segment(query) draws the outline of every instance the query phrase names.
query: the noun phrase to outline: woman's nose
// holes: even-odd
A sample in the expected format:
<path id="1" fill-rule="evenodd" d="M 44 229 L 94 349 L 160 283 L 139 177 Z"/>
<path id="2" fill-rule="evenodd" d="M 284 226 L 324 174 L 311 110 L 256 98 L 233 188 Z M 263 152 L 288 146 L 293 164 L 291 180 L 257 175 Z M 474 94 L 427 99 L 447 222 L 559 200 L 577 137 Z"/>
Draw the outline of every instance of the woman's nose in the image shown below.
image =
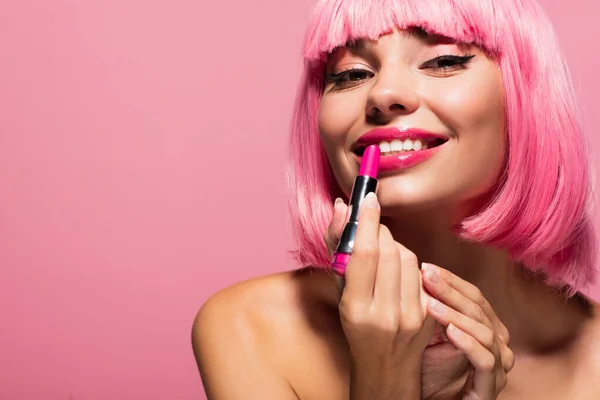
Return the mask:
<path id="1" fill-rule="evenodd" d="M 367 100 L 366 109 L 366 113 L 368 117 L 380 120 L 389 120 L 398 115 L 405 115 L 414 112 L 419 106 L 419 98 L 414 79 L 409 72 L 399 72 L 398 70 L 386 71 L 380 70 L 377 76 L 377 80 L 370 92 Z"/>

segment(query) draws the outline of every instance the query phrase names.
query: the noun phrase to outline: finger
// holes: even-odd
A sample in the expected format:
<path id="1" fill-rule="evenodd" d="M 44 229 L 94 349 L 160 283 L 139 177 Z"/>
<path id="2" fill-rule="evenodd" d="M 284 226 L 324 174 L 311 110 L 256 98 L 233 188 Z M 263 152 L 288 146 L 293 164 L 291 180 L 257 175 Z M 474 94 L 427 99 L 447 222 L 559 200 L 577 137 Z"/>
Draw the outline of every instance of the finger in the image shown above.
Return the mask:
<path id="1" fill-rule="evenodd" d="M 401 282 L 400 296 L 401 304 L 403 312 L 411 310 L 422 309 L 421 299 L 422 287 L 421 275 L 417 256 L 411 251 L 401 244 L 396 241 L 396 245 L 400 254 L 400 263 L 401 271 L 400 284 Z"/>
<path id="2" fill-rule="evenodd" d="M 498 344 L 500 351 L 503 369 L 507 373 L 511 371 L 514 366 L 515 362 L 515 357 L 513 351 L 501 340 Z"/>
<path id="3" fill-rule="evenodd" d="M 379 227 L 380 211 L 377 199 L 374 193 L 370 192 L 363 201 L 358 214 L 358 223 L 352 255 L 346 269 L 344 295 L 362 304 L 371 304 L 373 297 L 373 292 L 377 266 L 379 255 Z"/>
<path id="4" fill-rule="evenodd" d="M 462 314 L 439 301 L 438 299 L 432 298 L 429 303 L 428 311 L 437 321 L 446 326 L 451 324 L 475 339 L 479 343 L 488 351 L 492 353 L 496 358 L 500 359 L 500 353 L 496 338 L 495 332 L 489 327 L 480 322 Z"/>
<path id="5" fill-rule="evenodd" d="M 471 357 L 465 352 L 465 353 L 475 367 L 484 373 L 475 376 L 474 379 L 481 379 L 485 380 L 489 360 L 488 355 L 493 356 L 494 374 L 494 390 L 499 387 L 503 388 L 506 383 L 506 377 L 499 344 L 493 329 L 456 311 L 445 305 L 436 299 L 432 299 L 430 303 L 430 312 L 433 317 L 441 323 L 448 326 L 447 333 L 455 333 L 456 337 L 461 336 L 467 343 L 470 347 Z M 471 344 L 469 338 L 474 339 L 478 345 Z M 478 393 L 485 393 L 480 390 Z M 483 353 L 481 349 L 486 350 Z M 471 360 L 473 357 L 476 361 Z"/>
<path id="6" fill-rule="evenodd" d="M 479 288 L 471 283 L 461 278 L 444 268 L 428 263 L 423 263 L 423 267 L 426 269 L 432 268 L 436 270 L 439 276 L 452 287 L 479 306 L 493 324 L 498 335 L 508 346 L 510 343 L 510 336 L 507 328 L 500 320 L 487 300 L 482 294 Z"/>
<path id="7" fill-rule="evenodd" d="M 334 204 L 334 208 L 332 217 L 331 221 L 329 225 L 324 233 L 324 240 L 327 247 L 330 257 L 332 257 L 335 250 L 339 242 L 340 237 L 345 225 L 345 215 L 347 211 L 348 207 L 346 206 L 341 198 L 337 198 Z"/>
<path id="8" fill-rule="evenodd" d="M 432 295 L 443 303 L 462 314 L 487 326 L 492 330 L 495 330 L 495 327 L 486 314 L 478 304 L 468 298 L 451 286 L 444 280 L 440 278 L 436 268 L 425 263 L 423 267 L 424 285 Z"/>
<path id="9" fill-rule="evenodd" d="M 379 256 L 373 297 L 375 303 L 389 310 L 395 309 L 400 312 L 400 302 L 401 284 L 400 286 L 401 272 L 400 255 L 390 231 L 386 226 L 380 224 L 379 231 Z"/>
<path id="10" fill-rule="evenodd" d="M 472 378 L 472 391 L 466 394 L 466 398 L 475 398 L 483 400 L 492 399 L 496 399 L 496 360 L 493 354 L 479 343 L 475 338 L 458 328 L 454 324 L 450 324 L 446 331 L 448 339 L 459 349 L 464 352 L 465 355 L 469 360 L 475 369 Z"/>
<path id="11" fill-rule="evenodd" d="M 460 398 L 466 400 L 472 398 L 474 394 L 472 393 L 473 389 L 474 382 L 473 379 L 474 375 L 474 371 L 472 368 L 468 373 L 466 381 L 461 392 L 461 394 Z"/>
<path id="12" fill-rule="evenodd" d="M 511 370 L 514 365 L 514 354 L 509 348 L 498 336 L 494 331 L 494 328 L 490 321 L 484 316 L 486 322 L 478 321 L 487 327 L 487 331 L 467 322 L 465 325 L 458 325 L 466 322 L 460 315 L 456 315 L 458 318 L 456 324 L 450 322 L 450 324 L 460 327 L 462 331 L 466 331 L 479 341 L 481 345 L 493 354 L 497 364 L 496 383 L 495 387 L 497 391 L 503 389 L 506 384 L 506 374 Z M 431 277 L 431 270 L 425 272 L 425 281 L 428 282 Z M 466 301 L 474 305 L 476 305 L 465 297 L 460 301 Z M 443 305 L 438 304 L 434 308 L 439 311 Z M 451 314 L 459 310 L 446 310 Z M 445 320 L 451 320 L 452 316 L 447 316 Z M 482 315 L 481 308 L 476 315 Z M 448 291 L 454 291 L 458 294 L 452 287 Z M 434 297 L 437 294 L 433 293 Z"/>

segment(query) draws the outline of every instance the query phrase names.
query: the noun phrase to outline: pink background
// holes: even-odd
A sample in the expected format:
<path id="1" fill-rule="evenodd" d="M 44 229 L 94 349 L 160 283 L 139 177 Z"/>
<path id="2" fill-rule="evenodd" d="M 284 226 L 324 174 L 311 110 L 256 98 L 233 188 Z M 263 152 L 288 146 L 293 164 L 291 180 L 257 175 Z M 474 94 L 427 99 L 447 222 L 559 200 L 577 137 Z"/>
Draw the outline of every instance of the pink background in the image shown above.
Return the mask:
<path id="1" fill-rule="evenodd" d="M 313 1 L 254 0 L 230 2 L 134 0 L 23 0 L 5 1 L 0 10 L 0 399 L 204 399 L 190 344 L 190 328 L 198 307 L 215 291 L 234 282 L 257 275 L 293 268 L 285 252 L 291 242 L 286 222 L 283 168 L 288 122 L 300 68 L 299 46 Z M 595 0 L 545 0 L 544 4 L 556 26 L 576 83 L 595 150 L 600 150 L 600 115 L 594 108 L 600 88 L 600 57 L 592 40 L 600 35 L 596 16 L 600 4 Z M 591 293 L 600 298 L 600 286 Z"/>

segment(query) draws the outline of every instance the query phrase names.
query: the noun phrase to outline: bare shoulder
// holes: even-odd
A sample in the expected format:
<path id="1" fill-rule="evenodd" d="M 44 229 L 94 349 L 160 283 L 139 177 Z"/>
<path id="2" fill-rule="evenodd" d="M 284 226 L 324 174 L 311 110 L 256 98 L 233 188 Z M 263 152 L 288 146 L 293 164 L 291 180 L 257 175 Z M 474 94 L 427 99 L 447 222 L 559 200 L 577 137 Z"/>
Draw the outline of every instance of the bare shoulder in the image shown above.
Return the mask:
<path id="1" fill-rule="evenodd" d="M 321 272 L 303 269 L 263 276 L 234 284 L 214 294 L 202 305 L 195 318 L 192 331 L 192 344 L 202 379 L 209 398 L 233 398 L 253 392 L 263 398 L 296 398 L 286 372 L 290 369 L 283 365 L 291 359 L 297 359 L 297 347 L 289 344 L 298 342 L 311 332 L 311 320 L 320 319 L 318 310 L 327 308 L 327 298 L 332 280 Z M 227 380 L 236 378 L 236 385 L 229 385 Z M 240 382 L 240 373 L 243 377 Z"/>
<path id="2" fill-rule="evenodd" d="M 245 331 L 251 330 L 255 336 L 269 337 L 277 333 L 295 319 L 300 323 L 310 311 L 325 305 L 332 299 L 333 281 L 325 272 L 314 269 L 301 269 L 262 276 L 237 283 L 219 291 L 208 299 L 201 307 L 195 319 L 193 331 L 211 330 L 212 324 L 225 324 L 233 328 L 242 325 Z"/>

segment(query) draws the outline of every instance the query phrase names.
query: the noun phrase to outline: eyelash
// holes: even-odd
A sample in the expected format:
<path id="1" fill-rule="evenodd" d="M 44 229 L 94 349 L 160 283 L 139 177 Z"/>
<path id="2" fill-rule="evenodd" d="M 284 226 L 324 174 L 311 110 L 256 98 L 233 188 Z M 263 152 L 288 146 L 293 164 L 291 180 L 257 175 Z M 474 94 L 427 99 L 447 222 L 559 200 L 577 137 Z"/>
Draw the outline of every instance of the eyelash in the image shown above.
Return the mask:
<path id="1" fill-rule="evenodd" d="M 431 67 L 432 64 L 443 62 L 454 62 L 454 65 L 449 65 L 434 67 L 431 69 L 439 69 L 445 72 L 457 67 L 464 67 L 475 55 L 456 56 L 454 55 L 441 55 L 422 64 L 420 68 Z M 371 72 L 367 70 L 356 68 L 352 68 L 336 73 L 327 73 L 325 79 L 326 84 L 334 83 L 336 87 L 340 86 L 348 82 L 356 82 L 356 80 L 352 80 L 348 81 L 343 78 L 349 78 L 351 74 L 355 73 L 364 74 L 371 74 Z"/>

